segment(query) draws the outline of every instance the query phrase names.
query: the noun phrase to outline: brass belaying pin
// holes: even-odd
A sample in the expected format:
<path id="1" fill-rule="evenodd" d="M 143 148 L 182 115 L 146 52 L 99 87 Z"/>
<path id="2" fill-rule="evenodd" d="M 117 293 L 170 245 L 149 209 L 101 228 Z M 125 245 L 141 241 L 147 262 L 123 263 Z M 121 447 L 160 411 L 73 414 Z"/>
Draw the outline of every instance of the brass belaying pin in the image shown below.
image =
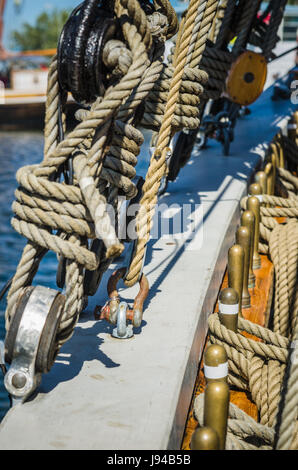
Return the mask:
<path id="1" fill-rule="evenodd" d="M 242 316 L 242 299 L 243 285 L 244 263 L 244 251 L 241 245 L 235 244 L 229 249 L 228 256 L 228 283 L 229 287 L 234 289 L 237 292 L 239 300 L 239 309 L 238 313 L 241 318 Z"/>
<path id="2" fill-rule="evenodd" d="M 219 438 L 215 430 L 209 427 L 203 427 L 199 428 L 193 433 L 190 446 L 191 450 L 219 450 Z"/>
<path id="3" fill-rule="evenodd" d="M 282 138 L 282 134 L 280 133 L 279 132 L 276 136 L 275 140 L 275 144 L 277 148 L 278 155 L 279 161 L 279 167 L 284 168 L 285 168 L 285 163 L 284 152 L 281 144 Z"/>
<path id="4" fill-rule="evenodd" d="M 262 193 L 263 194 L 267 194 L 267 183 L 268 185 L 267 178 L 267 174 L 264 172 L 266 171 L 260 171 L 256 173 L 255 178 L 255 182 L 260 184 L 261 189 Z"/>
<path id="5" fill-rule="evenodd" d="M 239 296 L 236 290 L 232 288 L 225 288 L 220 292 L 218 305 L 219 307 L 219 318 L 221 323 L 227 328 L 237 333 L 238 329 L 238 323 L 239 301 Z"/>
<path id="6" fill-rule="evenodd" d="M 226 382 L 215 381 L 208 383 L 205 389 L 204 404 L 204 426 L 209 427 L 215 431 L 219 438 L 219 449 L 224 451 L 227 431 L 227 426 L 229 407 L 229 395 L 230 397 L 229 387 Z"/>
<path id="7" fill-rule="evenodd" d="M 253 213 L 255 218 L 254 231 L 254 235 L 253 258 L 253 270 L 257 270 L 261 268 L 261 258 L 259 252 L 259 245 L 260 217 L 260 202 L 258 198 L 254 196 L 248 198 L 247 205 L 247 209 Z"/>
<path id="8" fill-rule="evenodd" d="M 275 190 L 276 178 L 277 169 L 279 166 L 279 161 L 276 149 L 276 147 L 273 143 L 271 146 L 272 147 L 271 160 L 273 170 L 272 171 L 273 189 L 273 195 L 275 194 Z"/>
<path id="9" fill-rule="evenodd" d="M 250 240 L 249 261 L 249 267 L 248 284 L 248 288 L 252 288 L 255 287 L 255 276 L 253 272 L 253 252 L 254 244 L 255 222 L 255 217 L 252 211 L 247 210 L 242 213 L 241 220 L 241 225 L 246 227 L 249 229 L 250 235 Z"/>
<path id="10" fill-rule="evenodd" d="M 273 151 L 272 156 L 274 155 L 273 162 L 276 166 L 277 167 L 281 166 L 280 165 L 279 156 L 278 147 L 276 142 L 272 142 L 271 145 L 272 153 Z"/>
<path id="11" fill-rule="evenodd" d="M 236 233 L 236 242 L 243 247 L 244 253 L 244 260 L 243 279 L 242 302 L 242 308 L 250 308 L 251 305 L 250 300 L 250 295 L 248 289 L 249 264 L 250 244 L 250 232 L 248 228 L 240 225 Z"/>
<path id="12" fill-rule="evenodd" d="M 223 346 L 217 344 L 213 344 L 208 346 L 205 352 L 204 357 L 204 373 L 207 383 L 215 381 L 222 381 L 227 382 L 228 370 L 228 359 L 227 354 Z"/>
<path id="13" fill-rule="evenodd" d="M 273 170 L 273 166 L 271 162 L 267 163 L 264 170 L 267 176 L 267 194 L 270 195 L 274 195 L 274 189 Z"/>
<path id="14" fill-rule="evenodd" d="M 249 196 L 257 196 L 261 203 L 262 201 L 262 188 L 260 184 L 261 183 L 256 182 L 254 183 L 253 183 L 249 186 L 248 195 Z"/>

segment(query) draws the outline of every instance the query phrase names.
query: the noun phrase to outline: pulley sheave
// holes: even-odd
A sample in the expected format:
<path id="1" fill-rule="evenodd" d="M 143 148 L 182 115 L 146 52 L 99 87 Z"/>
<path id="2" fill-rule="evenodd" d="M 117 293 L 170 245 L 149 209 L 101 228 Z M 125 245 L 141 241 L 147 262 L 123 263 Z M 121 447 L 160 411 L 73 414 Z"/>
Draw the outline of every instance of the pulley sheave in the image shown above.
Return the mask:
<path id="1" fill-rule="evenodd" d="M 111 12 L 98 5 L 99 1 L 89 0 L 81 4 L 73 11 L 65 25 L 61 34 L 58 45 L 58 77 L 60 86 L 63 91 L 71 92 L 75 100 L 80 103 L 87 104 L 91 103 L 99 96 L 103 95 L 107 84 L 105 78 L 107 74 L 102 58 L 103 48 L 107 41 L 114 37 L 116 29 L 116 22 Z"/>
<path id="2" fill-rule="evenodd" d="M 228 75 L 226 83 L 226 91 L 230 100 L 242 106 L 247 106 L 256 101 L 263 91 L 267 76 L 267 63 L 265 57 L 261 54 L 250 51 L 246 51 L 238 57 L 238 58 L 233 64 Z"/>

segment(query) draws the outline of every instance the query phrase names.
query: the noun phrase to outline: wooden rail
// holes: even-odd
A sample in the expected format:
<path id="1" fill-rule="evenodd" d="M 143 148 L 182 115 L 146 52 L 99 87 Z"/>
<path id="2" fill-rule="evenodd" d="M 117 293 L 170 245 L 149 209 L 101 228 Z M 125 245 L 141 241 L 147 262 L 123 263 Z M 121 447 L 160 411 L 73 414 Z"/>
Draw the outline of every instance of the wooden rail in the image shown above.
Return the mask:
<path id="1" fill-rule="evenodd" d="M 261 269 L 253 271 L 256 277 L 255 287 L 249 290 L 251 297 L 251 307 L 246 309 L 242 309 L 242 314 L 244 318 L 254 323 L 264 326 L 268 326 L 269 316 L 268 305 L 271 305 L 271 300 L 273 285 L 273 277 L 274 269 L 273 265 L 266 255 L 261 255 Z M 195 417 L 193 411 L 194 400 L 199 394 L 203 393 L 206 385 L 203 369 L 204 365 L 202 360 L 200 366 L 195 386 L 194 393 L 189 412 L 182 444 L 182 450 L 190 450 L 190 444 L 192 436 L 198 425 L 198 422 Z M 252 401 L 249 393 L 236 390 L 230 387 L 230 401 L 256 420 L 258 419 L 258 411 L 256 406 Z M 228 286 L 228 277 L 226 271 L 220 291 Z M 218 305 L 216 303 L 215 312 L 218 312 Z M 250 335 L 243 333 L 247 336 Z"/>

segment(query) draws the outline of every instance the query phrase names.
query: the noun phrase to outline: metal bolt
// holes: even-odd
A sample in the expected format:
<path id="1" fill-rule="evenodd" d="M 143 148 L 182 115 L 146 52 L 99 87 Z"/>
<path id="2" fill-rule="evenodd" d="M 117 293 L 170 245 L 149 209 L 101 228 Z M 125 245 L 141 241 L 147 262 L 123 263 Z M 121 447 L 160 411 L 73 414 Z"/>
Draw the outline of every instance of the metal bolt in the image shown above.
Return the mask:
<path id="1" fill-rule="evenodd" d="M 20 373 L 22 372 L 18 372 L 14 374 L 12 378 L 12 385 L 17 389 L 22 389 L 26 385 L 27 379 L 25 375 L 26 374 Z"/>

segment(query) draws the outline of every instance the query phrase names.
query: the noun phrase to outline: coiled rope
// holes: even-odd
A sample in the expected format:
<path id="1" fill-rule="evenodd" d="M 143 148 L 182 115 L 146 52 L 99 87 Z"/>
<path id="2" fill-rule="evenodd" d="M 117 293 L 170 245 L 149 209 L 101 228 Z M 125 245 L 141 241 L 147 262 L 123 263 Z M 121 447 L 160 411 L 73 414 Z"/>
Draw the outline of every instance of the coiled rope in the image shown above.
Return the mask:
<path id="1" fill-rule="evenodd" d="M 227 449 L 298 449 L 298 364 L 296 351 L 298 335 L 298 296 L 297 292 L 298 278 L 298 235 L 297 190 L 298 177 L 291 174 L 291 179 L 295 191 L 291 198 L 283 198 L 275 196 L 262 195 L 261 220 L 263 231 L 261 235 L 268 245 L 267 253 L 271 258 L 275 269 L 273 330 L 260 326 L 242 318 L 238 318 L 238 331 L 234 332 L 226 328 L 221 322 L 218 314 L 211 315 L 208 322 L 210 343 L 220 344 L 224 347 L 228 357 L 229 370 L 228 381 L 231 386 L 250 393 L 253 401 L 257 405 L 259 418 L 257 422 L 231 404 L 229 412 L 227 443 Z M 202 413 L 204 397 L 200 394 L 195 401 L 194 411 L 201 427 L 203 423 Z M 278 174 L 287 181 L 290 174 L 287 170 L 278 168 Z M 241 201 L 242 210 L 246 210 L 247 197 Z M 278 223 L 276 217 L 287 217 L 286 222 Z"/>
<path id="2" fill-rule="evenodd" d="M 81 110 L 77 115 L 80 122 L 64 139 L 63 134 L 65 130 L 64 98 L 59 89 L 57 56 L 53 58 L 49 71 L 47 101 L 46 105 L 44 158 L 41 164 L 22 168 L 17 172 L 17 180 L 19 184 L 14 205 L 15 216 L 12 221 L 13 228 L 28 239 L 7 297 L 6 326 L 8 329 L 17 299 L 23 288 L 31 284 L 40 262 L 47 250 L 52 250 L 62 259 L 66 259 L 66 303 L 57 336 L 57 349 L 70 338 L 84 304 L 84 270 L 93 271 L 103 262 L 120 254 L 124 247 L 119 241 L 106 209 L 107 199 L 114 201 L 118 190 L 123 192 L 128 199 L 136 194 L 136 189 L 131 181 L 135 174 L 134 166 L 144 137 L 130 122 L 138 105 L 149 93 L 162 68 L 162 60 L 156 58 L 159 51 L 159 32 L 167 37 L 176 32 L 177 20 L 172 7 L 164 0 L 156 2 L 159 12 L 149 20 L 136 0 L 120 0 L 115 3 L 115 15 L 121 26 L 125 44 L 112 44 L 105 56 L 106 61 L 114 47 L 120 47 L 122 51 L 116 64 L 112 57 L 112 67 L 120 77 L 114 85 L 107 89 L 103 97 L 99 96 L 86 111 Z M 99 239 L 104 243 L 105 251 L 103 260 L 88 247 L 87 239 Z M 70 162 L 73 167 L 72 181 L 60 181 L 62 172 Z M 153 42 L 156 46 L 151 63 L 148 57 Z M 168 12 L 168 19 L 160 12 Z M 62 103 L 62 114 L 58 105 Z M 164 27 L 165 19 L 169 30 Z M 154 30 L 151 35 L 150 24 Z"/>
<path id="3" fill-rule="evenodd" d="M 61 272 L 65 271 L 65 279 L 59 279 L 59 287 L 65 286 L 66 303 L 57 335 L 57 351 L 71 336 L 85 302 L 86 275 L 97 270 L 99 279 L 114 258 L 121 254 L 124 248 L 116 233 L 117 222 L 113 224 L 107 211 L 107 204 L 117 207 L 118 195 L 123 195 L 128 199 L 135 198 L 137 191 L 134 181 L 137 159 L 144 136 L 135 128 L 138 123 L 153 130 L 160 127 L 156 151 L 149 168 L 143 191 L 141 206 L 136 223 L 139 237 L 136 253 L 126 279 L 128 285 L 134 284 L 139 279 L 145 246 L 149 236 L 154 205 L 161 179 L 164 173 L 165 153 L 173 133 L 184 127 L 196 128 L 199 124 L 198 118 L 200 98 L 209 75 L 198 69 L 219 0 L 192 0 L 181 32 L 177 60 L 168 66 L 163 65 L 164 41 L 176 33 L 178 24 L 175 12 L 167 0 L 156 0 L 153 6 L 145 5 L 146 13 L 136 0 L 116 0 L 113 12 L 105 13 L 110 19 L 114 14 L 121 28 L 123 39 L 110 39 L 103 48 L 103 61 L 108 71 L 105 83 L 110 79 L 110 86 L 86 108 L 78 111 L 75 116 L 80 123 L 66 135 L 65 109 L 67 90 L 61 91 L 59 80 L 59 57 L 54 56 L 49 70 L 47 100 L 46 105 L 44 158 L 40 164 L 21 168 L 17 174 L 18 188 L 13 209 L 15 213 L 12 223 L 15 230 L 28 239 L 7 296 L 6 325 L 8 330 L 17 299 L 24 288 L 31 284 L 42 258 L 49 249 L 58 255 Z M 100 12 L 95 2 L 86 2 L 73 13 L 84 20 L 80 34 L 96 23 L 88 19 L 89 12 Z M 69 84 L 76 96 L 91 95 L 87 89 L 81 93 L 77 81 Z M 76 54 L 85 54 L 84 45 L 87 41 L 80 36 L 80 48 Z M 68 23 L 66 33 L 72 24 Z"/>

